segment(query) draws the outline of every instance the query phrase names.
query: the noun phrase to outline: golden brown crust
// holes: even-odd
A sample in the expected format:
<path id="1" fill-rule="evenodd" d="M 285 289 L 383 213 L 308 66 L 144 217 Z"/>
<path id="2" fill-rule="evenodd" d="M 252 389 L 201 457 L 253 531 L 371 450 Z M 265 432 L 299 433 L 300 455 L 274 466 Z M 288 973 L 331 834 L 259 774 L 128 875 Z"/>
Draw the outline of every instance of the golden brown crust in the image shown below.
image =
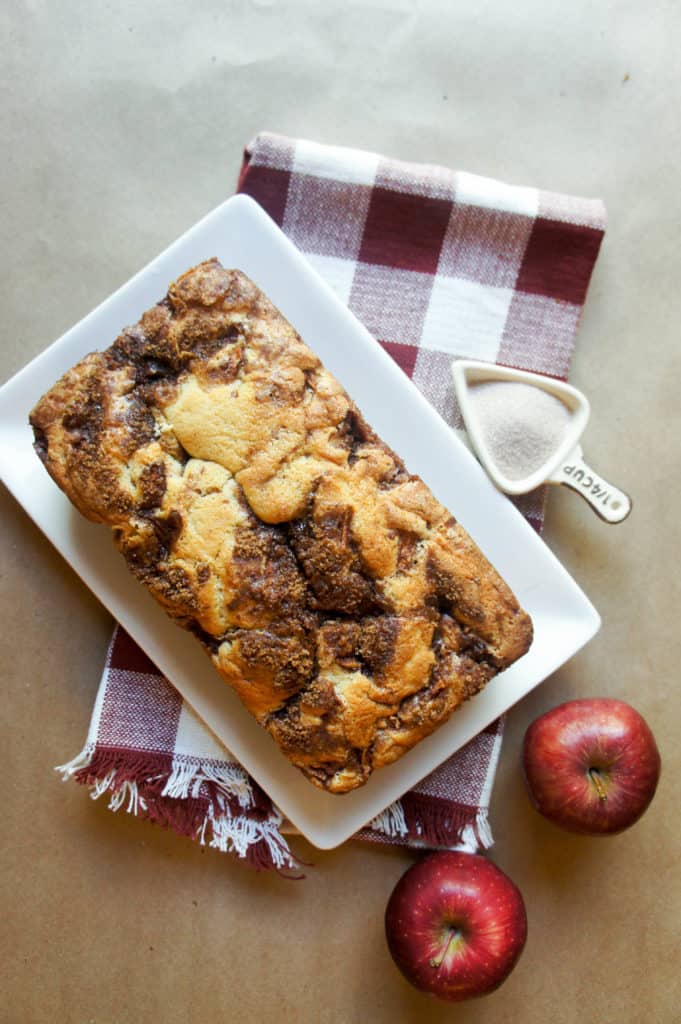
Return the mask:
<path id="1" fill-rule="evenodd" d="M 171 285 L 166 298 L 120 335 L 109 349 L 86 356 L 43 397 L 31 414 L 36 449 L 54 480 L 88 519 L 108 524 L 129 565 L 173 618 L 199 636 L 218 670 L 286 754 L 315 784 L 337 794 L 361 786 L 375 768 L 393 761 L 446 720 L 455 708 L 529 649 L 532 624 L 509 589 L 462 528 L 368 426 L 352 401 L 283 317 L 247 277 L 212 260 L 191 269 Z"/>

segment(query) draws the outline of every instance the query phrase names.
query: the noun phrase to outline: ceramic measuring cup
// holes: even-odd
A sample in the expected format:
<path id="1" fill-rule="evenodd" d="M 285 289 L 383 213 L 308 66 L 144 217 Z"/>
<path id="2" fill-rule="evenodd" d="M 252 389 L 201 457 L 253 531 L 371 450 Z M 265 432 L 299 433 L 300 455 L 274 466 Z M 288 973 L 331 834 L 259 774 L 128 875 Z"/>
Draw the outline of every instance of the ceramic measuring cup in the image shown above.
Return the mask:
<path id="1" fill-rule="evenodd" d="M 629 514 L 633 503 L 627 494 L 608 482 L 585 462 L 579 441 L 586 427 L 590 413 L 589 402 L 584 394 L 570 385 L 543 375 L 482 362 L 462 359 L 453 361 L 452 371 L 456 396 L 471 444 L 480 461 L 495 484 L 505 493 L 516 495 L 529 492 L 544 483 L 565 485 L 580 494 L 603 520 L 612 524 L 621 523 Z M 488 381 L 506 381 L 519 382 L 544 390 L 562 401 L 571 414 L 565 433 L 559 445 L 547 460 L 535 471 L 520 479 L 511 479 L 503 473 L 495 461 L 486 442 L 470 396 L 470 387 Z"/>

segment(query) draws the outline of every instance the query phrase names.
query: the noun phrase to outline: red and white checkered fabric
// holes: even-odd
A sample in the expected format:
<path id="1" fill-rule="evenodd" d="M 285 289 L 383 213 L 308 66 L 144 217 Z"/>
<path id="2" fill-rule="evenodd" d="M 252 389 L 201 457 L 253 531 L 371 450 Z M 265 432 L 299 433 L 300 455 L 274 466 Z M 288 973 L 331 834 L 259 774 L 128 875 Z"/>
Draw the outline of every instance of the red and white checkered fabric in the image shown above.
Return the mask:
<path id="1" fill-rule="evenodd" d="M 424 164 L 411 164 L 352 149 L 327 146 L 267 133 L 257 136 L 246 151 L 238 188 L 258 201 L 453 428 L 462 428 L 453 392 L 450 369 L 453 357 L 471 357 L 566 378 L 585 296 L 605 227 L 605 209 L 601 201 L 575 198 Z M 128 637 L 120 630 L 114 635 L 84 751 L 64 772 L 91 786 L 94 797 L 109 791 L 114 810 L 121 806 L 263 866 L 288 867 L 293 861 L 281 833 L 282 817 Z M 473 849 L 492 842 L 486 815 L 504 726 L 500 720 L 484 731 L 359 834 L 359 838 L 383 842 Z M 523 512 L 537 529 L 542 528 L 543 494 L 537 492 L 518 501 Z"/>

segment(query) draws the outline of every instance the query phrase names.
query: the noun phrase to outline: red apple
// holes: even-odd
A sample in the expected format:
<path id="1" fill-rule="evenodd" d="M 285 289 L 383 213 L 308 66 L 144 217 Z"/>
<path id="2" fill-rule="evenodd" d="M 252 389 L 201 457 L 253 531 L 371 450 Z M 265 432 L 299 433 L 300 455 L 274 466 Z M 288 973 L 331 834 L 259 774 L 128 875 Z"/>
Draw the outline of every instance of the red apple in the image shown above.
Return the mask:
<path id="1" fill-rule="evenodd" d="M 595 698 L 570 701 L 551 710 L 534 721 L 526 731 L 523 748 L 523 766 L 530 796 L 536 809 L 552 822 L 570 831 L 593 835 L 612 834 L 626 829 L 641 817 L 653 798 L 660 774 L 660 756 L 651 730 L 638 712 L 620 700 Z"/>
<path id="2" fill-rule="evenodd" d="M 421 990 L 447 1001 L 458 1001 L 487 994 L 497 988 L 513 969 L 525 945 L 527 930 L 526 912 L 521 894 L 515 885 L 499 868 L 482 856 L 453 852 L 438 852 L 428 855 L 408 869 L 398 882 L 387 905 L 385 923 L 387 942 L 393 959 L 408 981 Z"/>

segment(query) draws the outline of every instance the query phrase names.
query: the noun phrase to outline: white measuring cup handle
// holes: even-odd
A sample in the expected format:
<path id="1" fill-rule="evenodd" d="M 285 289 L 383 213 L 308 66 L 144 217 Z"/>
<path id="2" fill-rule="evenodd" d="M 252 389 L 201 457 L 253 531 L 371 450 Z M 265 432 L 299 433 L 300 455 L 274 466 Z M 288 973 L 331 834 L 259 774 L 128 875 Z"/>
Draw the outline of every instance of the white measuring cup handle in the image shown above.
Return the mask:
<path id="1" fill-rule="evenodd" d="M 584 498 L 604 521 L 613 524 L 621 523 L 631 512 L 632 502 L 627 494 L 605 480 L 584 461 L 581 447 L 577 445 L 550 478 L 550 482 L 562 484 L 574 490 Z"/>

